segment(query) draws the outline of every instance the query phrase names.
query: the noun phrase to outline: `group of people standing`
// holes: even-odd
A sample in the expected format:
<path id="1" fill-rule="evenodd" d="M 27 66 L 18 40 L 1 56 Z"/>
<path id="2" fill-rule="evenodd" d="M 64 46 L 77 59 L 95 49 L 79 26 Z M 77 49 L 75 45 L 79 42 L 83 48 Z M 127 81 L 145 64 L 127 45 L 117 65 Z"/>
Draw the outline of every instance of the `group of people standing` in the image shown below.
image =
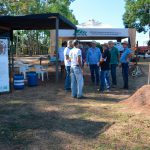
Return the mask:
<path id="1" fill-rule="evenodd" d="M 128 42 L 126 41 L 125 40 L 122 44 L 124 49 L 121 54 L 118 49 L 114 46 L 114 42 L 110 41 L 109 42 L 102 45 L 102 50 L 100 50 L 97 46 L 96 48 L 97 43 L 96 41 L 92 41 L 90 46 L 86 52 L 86 56 L 83 62 L 82 52 L 83 54 L 82 49 L 78 40 L 74 40 L 74 41 L 63 42 L 62 44 L 62 48 L 59 49 L 59 59 L 61 62 L 61 68 L 63 68 L 63 63 L 65 66 L 66 73 L 65 86 L 65 90 L 67 91 L 71 91 L 72 93 L 72 97 L 80 99 L 81 98 L 83 98 L 83 83 L 84 85 L 83 76 L 83 64 L 85 60 L 87 66 L 89 66 L 91 75 L 91 81 L 93 85 L 99 86 L 98 91 L 102 92 L 111 90 L 109 89 L 112 88 L 116 88 L 117 84 L 117 77 L 116 70 L 117 66 L 123 67 L 122 68 L 122 74 L 124 83 L 123 88 L 124 89 L 128 89 L 128 68 L 129 68 L 128 64 L 130 60 L 132 53 L 132 52 L 128 47 Z M 112 83 L 110 83 L 110 72 L 111 74 Z"/>

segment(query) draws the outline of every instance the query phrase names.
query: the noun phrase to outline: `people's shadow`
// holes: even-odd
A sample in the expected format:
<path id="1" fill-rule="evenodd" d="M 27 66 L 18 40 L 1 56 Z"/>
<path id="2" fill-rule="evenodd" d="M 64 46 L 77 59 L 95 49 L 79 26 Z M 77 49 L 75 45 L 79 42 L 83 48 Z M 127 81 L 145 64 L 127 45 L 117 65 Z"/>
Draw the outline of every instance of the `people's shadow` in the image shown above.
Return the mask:
<path id="1" fill-rule="evenodd" d="M 57 143 L 57 141 L 63 141 L 62 137 L 58 137 L 52 133 L 56 132 L 63 132 L 74 136 L 81 137 L 84 139 L 93 139 L 100 135 L 102 133 L 106 131 L 113 123 L 109 122 L 99 121 L 86 120 L 78 118 L 67 118 L 63 116 L 62 116 L 61 112 L 54 111 L 46 112 L 42 112 L 29 105 L 28 106 L 24 105 L 20 107 L 15 106 L 10 108 L 10 104 L 3 104 L 5 105 L 1 105 L 2 110 L 1 108 L 0 114 L 3 114 L 3 117 L 1 118 L 0 135 L 0 142 L 4 144 L 5 145 L 15 146 L 22 145 L 30 145 L 36 141 L 36 136 L 34 136 L 34 132 L 39 133 L 44 130 L 44 139 L 41 138 L 41 140 L 46 140 L 48 141 L 50 139 L 54 140 L 53 144 L 55 144 L 60 147 L 63 146 L 61 142 Z M 22 108 L 26 107 L 25 111 L 20 111 L 20 109 L 24 109 Z M 30 136 L 26 135 L 30 132 Z M 5 107 L 5 112 L 4 110 Z M 54 138 L 52 137 L 55 136 Z"/>

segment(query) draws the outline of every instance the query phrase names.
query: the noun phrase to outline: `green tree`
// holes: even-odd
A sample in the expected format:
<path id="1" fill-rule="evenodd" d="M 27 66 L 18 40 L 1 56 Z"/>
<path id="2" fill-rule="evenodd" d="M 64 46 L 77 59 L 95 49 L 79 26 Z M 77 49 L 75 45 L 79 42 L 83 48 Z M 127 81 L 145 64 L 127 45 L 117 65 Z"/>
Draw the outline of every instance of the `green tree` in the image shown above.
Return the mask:
<path id="1" fill-rule="evenodd" d="M 73 14 L 72 10 L 70 10 L 70 4 L 75 0 L 48 0 L 44 2 L 41 1 L 43 0 L 6 0 L 0 0 L 0 15 L 15 15 L 13 16 L 20 15 L 34 14 L 45 13 L 59 13 L 63 15 L 65 17 L 71 21 L 76 24 L 78 23 L 74 15 Z"/>
<path id="2" fill-rule="evenodd" d="M 150 0 L 125 0 L 125 12 L 123 16 L 123 20 L 125 27 L 131 28 L 135 28 L 138 32 L 144 32 L 144 33 L 148 31 L 150 28 Z"/>
<path id="3" fill-rule="evenodd" d="M 78 22 L 73 14 L 72 10 L 70 10 L 70 5 L 74 0 L 29 0 L 0 0 L 0 15 L 14 15 L 14 16 L 31 14 L 48 13 L 59 13 L 75 24 L 79 23 Z M 14 38 L 16 45 L 16 54 L 20 54 L 23 50 L 22 49 L 23 46 L 24 51 L 27 51 L 29 55 L 30 54 L 41 54 L 41 47 L 45 47 L 42 45 L 46 45 L 48 48 L 49 42 L 49 34 L 51 34 L 47 31 L 18 31 L 20 32 L 15 31 L 14 34 Z M 18 38 L 20 39 L 19 44 L 18 42 Z M 20 47 L 20 43 L 22 43 L 21 45 Z"/>

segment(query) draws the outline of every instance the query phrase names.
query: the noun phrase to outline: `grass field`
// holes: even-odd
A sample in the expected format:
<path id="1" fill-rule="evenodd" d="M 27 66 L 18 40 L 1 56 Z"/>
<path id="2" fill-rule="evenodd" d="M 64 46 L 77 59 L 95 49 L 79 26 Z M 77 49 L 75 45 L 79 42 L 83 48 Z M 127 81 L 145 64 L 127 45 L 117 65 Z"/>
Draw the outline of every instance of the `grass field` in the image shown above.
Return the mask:
<path id="1" fill-rule="evenodd" d="M 108 93 L 101 94 L 96 91 L 95 86 L 89 85 L 89 81 L 86 81 L 84 92 L 87 99 L 79 100 L 71 98 L 70 93 L 66 93 L 63 89 L 63 80 L 58 84 L 51 80 L 43 83 L 37 87 L 27 87 L 22 91 L 14 91 L 10 94 L 4 95 L 0 95 L 0 150 L 150 150 L 150 115 L 145 113 L 135 112 L 125 106 L 119 102 L 129 97 L 135 90 L 137 88 L 146 83 L 147 79 L 146 76 L 134 79 L 130 79 L 131 83 L 135 82 L 136 83 L 131 90 L 127 91 L 123 91 L 118 88 Z M 145 63 L 145 69 L 146 71 L 148 66 Z M 121 78 L 119 78 L 120 82 L 119 86 L 121 86 Z M 136 84 L 139 83 L 138 86 Z"/>

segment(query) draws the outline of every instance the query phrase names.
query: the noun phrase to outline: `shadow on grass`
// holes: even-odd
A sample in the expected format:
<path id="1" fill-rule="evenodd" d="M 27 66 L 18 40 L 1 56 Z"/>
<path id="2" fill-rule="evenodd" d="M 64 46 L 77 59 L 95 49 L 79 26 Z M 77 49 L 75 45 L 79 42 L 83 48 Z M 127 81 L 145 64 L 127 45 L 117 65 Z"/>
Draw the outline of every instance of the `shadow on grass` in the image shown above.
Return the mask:
<path id="1" fill-rule="evenodd" d="M 99 96 L 101 97 L 95 96 L 88 96 L 88 99 L 101 102 L 108 103 L 116 103 L 121 101 L 125 99 L 123 98 L 117 98 L 119 99 L 115 98 L 110 98 L 107 96 L 103 94 L 104 95 Z M 85 98 L 85 100 L 86 100 L 86 99 Z"/>
<path id="2" fill-rule="evenodd" d="M 41 112 L 34 108 L 33 105 L 25 104 L 20 105 L 16 104 L 1 104 L 0 107 L 0 118 L 1 116 L 0 125 L 0 143 L 14 148 L 18 149 L 20 149 L 15 147 L 27 147 L 38 141 L 40 142 L 41 140 L 48 141 L 51 139 L 52 143 L 56 149 L 64 149 L 62 147 L 63 141 L 62 137 L 57 136 L 53 137 L 53 132 L 59 131 L 72 135 L 76 137 L 81 137 L 84 139 L 91 139 L 95 138 L 106 130 L 111 126 L 111 123 L 105 122 L 99 122 L 81 119 L 74 119 L 66 118 L 62 117 L 60 112 L 55 111 L 47 112 Z M 40 135 L 40 131 L 44 131 L 44 138 Z M 39 133 L 39 137 L 35 136 L 35 132 Z"/>

